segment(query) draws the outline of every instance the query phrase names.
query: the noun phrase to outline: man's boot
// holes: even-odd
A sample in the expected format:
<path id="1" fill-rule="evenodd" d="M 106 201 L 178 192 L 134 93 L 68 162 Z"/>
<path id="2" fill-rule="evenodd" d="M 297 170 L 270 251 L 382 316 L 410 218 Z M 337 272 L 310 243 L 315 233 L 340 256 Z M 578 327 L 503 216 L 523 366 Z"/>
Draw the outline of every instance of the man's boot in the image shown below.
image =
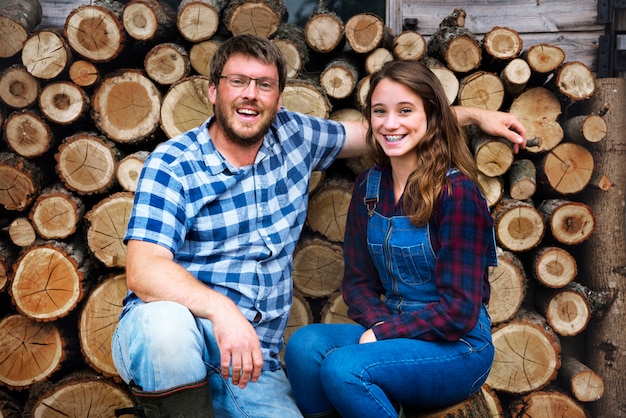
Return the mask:
<path id="1" fill-rule="evenodd" d="M 135 386 L 131 385 L 131 394 L 135 403 L 135 407 L 116 410 L 116 416 L 120 417 L 126 414 L 131 414 L 136 417 L 153 418 L 215 418 L 213 409 L 210 389 L 207 379 L 193 384 L 184 385 L 162 391 L 154 392 L 144 392 Z"/>

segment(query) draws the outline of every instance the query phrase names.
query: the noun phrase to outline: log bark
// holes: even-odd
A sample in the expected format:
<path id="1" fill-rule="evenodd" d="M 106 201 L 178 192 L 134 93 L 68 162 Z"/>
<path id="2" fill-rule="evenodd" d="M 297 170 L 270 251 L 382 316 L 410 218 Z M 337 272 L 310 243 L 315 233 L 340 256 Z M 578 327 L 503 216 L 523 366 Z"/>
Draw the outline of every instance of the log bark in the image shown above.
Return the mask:
<path id="1" fill-rule="evenodd" d="M 119 154 L 114 144 L 105 137 L 93 132 L 80 132 L 65 138 L 55 155 L 56 163 L 56 172 L 66 188 L 81 195 L 103 193 L 111 189 L 115 183 L 115 172 Z"/>
<path id="2" fill-rule="evenodd" d="M 109 74 L 100 82 L 93 95 L 92 103 L 91 116 L 97 127 L 110 139 L 119 143 L 134 144 L 152 139 L 159 125 L 159 117 L 161 106 L 162 95 L 151 80 L 144 75 L 142 71 L 133 69 L 122 69 Z"/>
<path id="3" fill-rule="evenodd" d="M 194 43 L 204 41 L 210 39 L 217 31 L 219 24 L 219 18 L 221 11 L 221 5 L 223 3 L 219 0 L 182 0 L 178 6 L 176 24 L 179 32 L 183 38 L 190 42 Z"/>
<path id="4" fill-rule="evenodd" d="M 29 35 L 42 20 L 42 8 L 39 0 L 3 0 L 0 10 L 0 58 L 8 58 L 17 54 L 22 48 Z"/>
<path id="5" fill-rule="evenodd" d="M 323 185 L 310 198 L 306 222 L 306 225 L 313 231 L 321 234 L 329 240 L 333 242 L 343 242 L 346 222 L 349 205 L 352 193 L 352 185 L 350 181 L 339 178 L 337 179 L 327 179 Z"/>
<path id="6" fill-rule="evenodd" d="M 4 152 L 0 154 L 0 204 L 6 209 L 12 211 L 21 211 L 27 208 L 34 200 L 37 196 L 41 188 L 42 180 L 42 173 L 39 167 L 30 161 L 13 153 Z"/>
<path id="7" fill-rule="evenodd" d="M 161 128 L 168 137 L 171 138 L 203 123 L 213 112 L 212 106 L 208 100 L 207 94 L 208 90 L 209 80 L 207 76 L 189 76 L 173 84 L 168 90 L 163 99 L 160 111 L 160 118 Z"/>
<path id="8" fill-rule="evenodd" d="M 494 225 L 497 241 L 504 249 L 515 252 L 527 251 L 532 249 L 539 245 L 545 233 L 546 226 L 542 216 L 539 212 L 533 205 L 529 203 L 508 198 L 504 198 L 493 210 Z"/>
<path id="9" fill-rule="evenodd" d="M 536 173 L 536 168 L 533 162 L 528 159 L 518 159 L 513 161 L 513 162 L 508 173 L 509 185 L 509 193 L 512 198 L 519 200 L 525 200 L 531 198 L 535 193 L 537 188 Z"/>
<path id="10" fill-rule="evenodd" d="M 121 383 L 119 374 L 113 363 L 111 353 L 111 343 L 113 335 L 119 316 L 122 311 L 122 306 L 121 302 L 127 292 L 126 277 L 124 273 L 112 272 L 100 278 L 98 283 L 90 292 L 81 310 L 78 324 L 79 336 L 81 351 L 85 359 L 90 366 L 104 376 L 112 378 Z"/>
<path id="11" fill-rule="evenodd" d="M 428 43 L 428 53 L 443 62 L 455 73 L 467 73 L 478 68 L 482 60 L 482 50 L 475 34 L 465 27 L 465 20 L 466 14 L 464 10 L 460 9 L 455 9 L 453 13 L 445 18 L 439 26 L 438 30 L 433 34 Z"/>
<path id="12" fill-rule="evenodd" d="M 95 1 L 91 4 L 80 6 L 72 10 L 67 17 L 64 29 L 64 35 L 71 48 L 86 59 L 96 63 L 109 62 L 118 56 L 124 47 L 126 39 L 121 17 L 123 5 L 115 0 L 105 0 L 101 1 Z"/>
<path id="13" fill-rule="evenodd" d="M 126 258 L 125 254 L 126 246 L 123 240 L 133 203 L 133 194 L 129 192 L 118 192 L 112 194 L 94 205 L 90 211 L 85 214 L 85 225 L 88 249 L 95 257 L 100 262 L 106 267 L 111 268 L 125 267 Z"/>
<path id="14" fill-rule="evenodd" d="M 61 32 L 57 30 L 41 30 L 31 34 L 24 44 L 22 51 L 22 63 L 32 75 L 40 79 L 49 80 L 55 78 L 68 69 L 72 62 L 72 53 L 69 45 L 64 38 Z"/>
<path id="15" fill-rule="evenodd" d="M 558 242 L 568 245 L 574 245 L 579 244 L 588 239 L 595 230 L 596 220 L 593 212 L 590 207 L 583 203 L 561 199 L 545 199 L 539 206 L 539 210 L 543 216 L 551 234 Z"/>
<path id="16" fill-rule="evenodd" d="M 489 281 L 491 290 L 491 294 L 488 306 L 488 310 L 494 324 L 506 322 L 515 316 L 522 304 L 526 296 L 527 288 L 527 279 L 523 265 L 520 259 L 514 253 L 507 251 L 498 251 L 498 265 L 489 269 Z"/>
<path id="17" fill-rule="evenodd" d="M 598 79 L 599 87 L 598 92 L 588 102 L 589 109 L 602 108 L 605 103 L 610 103 L 611 109 L 604 117 L 610 129 L 605 140 L 590 146 L 596 163 L 596 170 L 600 173 L 610 174 L 613 185 L 608 191 L 588 188 L 583 195 L 583 202 L 591 207 L 597 219 L 596 230 L 582 246 L 583 253 L 580 264 L 581 276 L 585 278 L 584 284 L 597 291 L 606 291 L 614 294 L 615 300 L 606 310 L 606 314 L 600 318 L 593 318 L 586 336 L 586 363 L 604 379 L 606 391 L 603 398 L 591 405 L 593 416 L 626 416 L 624 397 L 626 390 L 626 376 L 623 372 L 626 368 L 626 335 L 623 331 L 624 306 L 626 306 L 626 246 L 624 206 L 624 199 L 626 188 L 626 172 L 624 168 L 626 153 L 626 139 L 623 134 L 626 130 L 625 121 L 623 116 L 626 111 L 626 80 L 617 78 Z"/>
<path id="18" fill-rule="evenodd" d="M 0 100 L 12 109 L 23 109 L 31 107 L 37 101 L 40 91 L 40 87 L 38 82 L 22 65 L 13 65 L 3 71 L 0 75 Z"/>
<path id="19" fill-rule="evenodd" d="M 535 312 L 521 308 L 514 319 L 493 329 L 492 336 L 495 348 L 495 357 L 493 366 L 486 382 L 492 389 L 513 394 L 522 394 L 542 389 L 555 379 L 560 363 L 561 344 L 557 336 L 550 328 L 543 317 Z"/>
<path id="20" fill-rule="evenodd" d="M 594 159 L 591 153 L 583 146 L 573 143 L 561 143 L 549 151 L 540 161 L 537 165 L 538 180 L 544 186 L 546 191 L 551 191 L 561 195 L 571 195 L 582 191 L 590 183 L 594 168 Z"/>
<path id="21" fill-rule="evenodd" d="M 606 137 L 608 129 L 607 125 L 604 119 L 598 115 L 593 114 L 589 115 L 580 115 L 568 118 L 561 123 L 565 134 L 565 137 L 572 141 L 584 146 L 590 143 L 594 143 L 599 142 Z"/>
<path id="22" fill-rule="evenodd" d="M 309 237 L 305 237 L 299 241 L 294 253 L 293 262 L 293 270 L 292 274 L 294 285 L 303 296 L 316 298 L 319 297 L 327 297 L 339 289 L 343 276 L 344 267 L 343 252 L 341 246 L 321 239 Z"/>
<path id="23" fill-rule="evenodd" d="M 133 402 L 127 391 L 114 382 L 86 371 L 79 371 L 68 375 L 56 383 L 44 382 L 34 387 L 24 408 L 24 418 L 31 418 L 49 416 L 62 416 L 89 417 L 93 416 L 104 417 L 114 417 L 116 409 L 133 407 Z"/>
<path id="24" fill-rule="evenodd" d="M 188 54 L 185 48 L 177 44 L 168 42 L 159 44 L 153 47 L 146 55 L 144 61 L 144 68 L 148 76 L 157 83 L 163 85 L 170 85 L 188 76 L 191 70 L 191 66 Z"/>
<path id="25" fill-rule="evenodd" d="M 7 388 L 20 390 L 27 389 L 34 383 L 45 380 L 58 370 L 65 358 L 64 345 L 65 341 L 56 323 L 52 322 L 38 322 L 17 314 L 10 314 L 0 320 L 0 379 Z"/>
<path id="26" fill-rule="evenodd" d="M 54 140 L 51 128 L 47 122 L 37 113 L 31 110 L 21 110 L 23 111 L 13 112 L 6 120 L 4 126 L 4 140 L 10 150 L 21 156 L 29 159 L 41 156 L 51 149 Z"/>
<path id="27" fill-rule="evenodd" d="M 39 98 L 39 106 L 45 118 L 57 124 L 64 125 L 73 124 L 87 116 L 89 109 L 90 102 L 88 97 L 84 90 L 79 86 L 69 81 L 59 81 L 46 84 L 41 91 Z"/>
<path id="28" fill-rule="evenodd" d="M 223 10 L 223 15 L 221 19 L 227 30 L 234 35 L 251 34 L 266 38 L 270 38 L 277 30 L 281 23 L 286 12 L 286 8 L 281 0 L 231 0 Z"/>
<path id="29" fill-rule="evenodd" d="M 68 315 L 84 297 L 85 278 L 90 272 L 90 262 L 83 246 L 79 242 L 65 243 L 50 241 L 40 245 L 36 245 L 24 250 L 14 266 L 14 273 L 10 289 L 10 294 L 14 305 L 22 315 L 37 321 L 52 321 Z"/>

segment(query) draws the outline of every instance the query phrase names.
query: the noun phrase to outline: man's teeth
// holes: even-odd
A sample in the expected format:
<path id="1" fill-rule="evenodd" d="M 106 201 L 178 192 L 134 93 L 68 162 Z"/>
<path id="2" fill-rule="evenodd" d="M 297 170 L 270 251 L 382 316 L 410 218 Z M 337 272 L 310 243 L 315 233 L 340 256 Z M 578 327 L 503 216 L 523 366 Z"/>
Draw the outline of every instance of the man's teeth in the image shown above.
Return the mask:
<path id="1" fill-rule="evenodd" d="M 250 109 L 240 109 L 239 108 L 238 113 L 250 115 L 256 115 L 258 112 L 255 111 Z"/>
<path id="2" fill-rule="evenodd" d="M 401 140 L 404 136 L 405 135 L 386 135 L 385 138 L 387 142 L 397 142 Z"/>

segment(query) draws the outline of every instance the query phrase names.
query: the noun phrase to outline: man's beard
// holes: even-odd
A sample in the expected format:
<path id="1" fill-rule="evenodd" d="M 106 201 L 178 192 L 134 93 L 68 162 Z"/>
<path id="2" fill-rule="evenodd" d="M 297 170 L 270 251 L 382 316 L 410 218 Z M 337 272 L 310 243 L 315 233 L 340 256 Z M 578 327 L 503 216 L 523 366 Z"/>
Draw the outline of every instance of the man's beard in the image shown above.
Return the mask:
<path id="1" fill-rule="evenodd" d="M 257 129 L 245 134 L 235 128 L 234 124 L 224 115 L 228 112 L 222 112 L 218 105 L 214 110 L 215 119 L 224 132 L 226 138 L 237 145 L 244 147 L 250 147 L 257 146 L 269 129 L 276 114 L 275 110 L 269 113 L 269 118 L 260 120 Z M 233 108 L 233 113 L 237 113 L 236 112 Z"/>

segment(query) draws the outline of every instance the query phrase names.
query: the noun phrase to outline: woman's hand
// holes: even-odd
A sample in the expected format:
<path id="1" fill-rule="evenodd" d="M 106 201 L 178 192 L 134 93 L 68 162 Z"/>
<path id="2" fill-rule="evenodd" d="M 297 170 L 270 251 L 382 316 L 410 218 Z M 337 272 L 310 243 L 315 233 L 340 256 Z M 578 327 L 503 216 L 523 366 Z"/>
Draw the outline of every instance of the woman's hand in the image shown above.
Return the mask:
<path id="1" fill-rule="evenodd" d="M 359 342 L 360 344 L 374 342 L 378 341 L 372 329 L 367 329 L 361 336 Z"/>

